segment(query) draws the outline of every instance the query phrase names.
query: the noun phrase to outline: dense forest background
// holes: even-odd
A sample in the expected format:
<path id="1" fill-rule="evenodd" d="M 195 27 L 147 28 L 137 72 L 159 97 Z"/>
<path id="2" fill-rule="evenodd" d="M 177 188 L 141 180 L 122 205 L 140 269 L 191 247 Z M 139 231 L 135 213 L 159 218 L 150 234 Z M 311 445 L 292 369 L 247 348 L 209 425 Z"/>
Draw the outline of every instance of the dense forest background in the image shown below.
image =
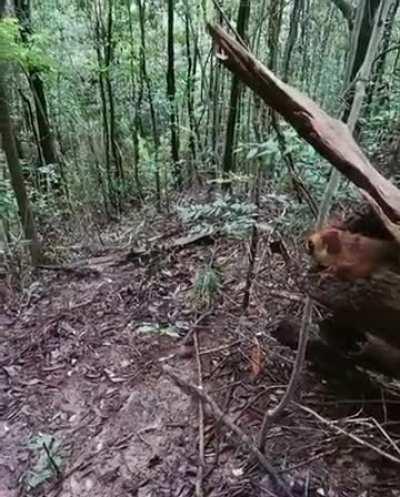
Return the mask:
<path id="1" fill-rule="evenodd" d="M 254 187 L 274 195 L 285 207 L 284 225 L 304 227 L 304 219 L 311 221 L 330 175 L 330 167 L 254 95 L 217 63 L 204 21 L 226 24 L 244 39 L 258 58 L 283 79 L 315 99 L 329 113 L 344 120 L 351 102 L 352 82 L 365 56 L 378 1 L 369 1 L 357 6 L 346 0 L 246 1 L 103 0 L 62 2 L 56 1 L 2 0 L 3 19 L 0 25 L 1 69 L 0 93 L 3 146 L 0 200 L 2 254 L 15 255 L 30 238 L 38 251 L 32 258 L 41 259 L 55 228 L 71 226 L 94 225 L 116 219 L 125 212 L 151 206 L 161 211 L 176 210 L 176 193 L 197 189 L 242 195 L 242 210 L 252 211 Z M 356 132 L 358 140 L 370 155 L 380 150 L 396 133 L 400 106 L 399 25 L 396 19 L 399 2 L 393 2 L 384 30 Z M 337 201 L 352 194 L 348 184 L 338 192 Z M 180 213 L 186 220 L 196 215 L 196 210 L 181 208 Z M 396 174 L 396 147 L 392 146 L 394 158 L 392 173 Z"/>
<path id="2" fill-rule="evenodd" d="M 394 497 L 399 495 L 400 344 L 398 331 L 400 282 L 398 254 L 400 207 L 399 192 L 373 169 L 400 185 L 400 0 L 0 0 L 0 497 L 66 496 L 108 497 L 115 495 L 171 497 L 349 496 Z M 328 240 L 320 252 L 327 259 L 323 276 L 309 270 L 305 250 L 318 250 L 304 235 L 342 213 L 349 242 L 329 252 Z M 276 104 L 264 96 L 272 76 L 256 64 L 232 68 L 221 38 L 228 37 L 221 27 L 236 40 L 239 53 L 245 46 L 288 87 Z M 285 117 L 303 119 L 302 137 L 318 136 L 320 142 L 308 140 L 332 162 L 326 161 L 277 114 L 287 106 Z M 304 107 L 287 104 L 296 89 L 307 95 L 337 121 L 327 118 L 309 101 L 297 95 Z M 243 67 L 255 71 L 261 89 L 243 76 Z M 346 269 L 349 281 L 339 281 L 339 269 Z M 352 134 L 370 160 L 372 167 L 353 142 Z M 268 105 L 240 81 L 259 91 Z"/>

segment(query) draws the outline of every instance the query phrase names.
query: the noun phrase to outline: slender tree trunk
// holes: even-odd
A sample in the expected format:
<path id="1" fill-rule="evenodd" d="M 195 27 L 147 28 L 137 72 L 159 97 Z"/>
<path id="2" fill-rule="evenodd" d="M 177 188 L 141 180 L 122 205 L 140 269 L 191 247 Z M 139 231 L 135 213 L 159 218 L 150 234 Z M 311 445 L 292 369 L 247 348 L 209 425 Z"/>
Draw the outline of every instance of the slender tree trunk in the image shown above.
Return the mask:
<path id="1" fill-rule="evenodd" d="M 131 134 L 133 142 L 134 152 L 134 174 L 137 192 L 140 202 L 144 201 L 143 190 L 140 175 L 140 160 L 139 139 L 139 135 L 141 131 L 141 118 L 143 95 L 143 83 L 142 78 L 139 78 L 139 87 L 138 96 L 136 99 L 136 86 L 134 66 L 133 62 L 135 57 L 134 49 L 134 45 L 136 42 L 133 31 L 133 23 L 131 9 L 131 0 L 127 0 L 126 4 L 128 15 L 130 42 L 130 71 L 132 107 L 134 107 L 134 115 L 133 124 L 131 120 Z"/>
<path id="2" fill-rule="evenodd" d="M 28 77 L 29 83 L 34 99 L 37 123 L 43 157 L 47 164 L 54 164 L 58 162 L 54 138 L 50 127 L 47 100 L 45 93 L 44 86 L 39 70 L 33 66 L 28 69 Z M 31 8 L 31 4 L 30 0 L 14 0 L 15 11 L 20 25 L 21 38 L 24 44 L 28 46 L 32 35 Z"/>
<path id="3" fill-rule="evenodd" d="M 332 12 L 333 6 L 331 6 L 326 9 L 326 13 L 325 17 L 323 21 L 323 26 L 320 39 L 321 41 L 320 49 L 318 52 L 318 63 L 314 78 L 314 89 L 312 95 L 315 100 L 319 100 L 317 96 L 320 89 L 320 83 L 324 68 L 326 63 L 330 63 L 331 58 L 328 49 L 332 46 L 330 42 L 331 37 L 334 32 L 332 28 L 334 23 Z"/>
<path id="4" fill-rule="evenodd" d="M 385 68 L 386 58 L 393 30 L 395 17 L 397 13 L 400 4 L 400 0 L 396 0 L 393 4 L 386 23 L 385 25 L 383 37 L 380 49 L 380 55 L 374 65 L 372 83 L 368 86 L 367 93 L 367 112 L 371 112 L 371 105 L 375 94 L 382 90 L 381 97 L 379 100 L 378 105 L 383 103 L 385 99 L 383 84 L 383 79 Z"/>
<path id="5" fill-rule="evenodd" d="M 155 167 L 156 195 L 157 209 L 161 210 L 161 189 L 159 163 L 159 156 L 160 140 L 152 92 L 151 82 L 147 72 L 146 57 L 146 47 L 145 24 L 145 14 L 144 5 L 141 0 L 136 0 L 139 13 L 140 37 L 140 66 L 141 76 L 145 83 L 147 91 L 147 96 L 149 105 L 154 145 L 155 151 L 154 155 Z"/>
<path id="6" fill-rule="evenodd" d="M 283 81 L 288 82 L 289 80 L 289 73 L 291 57 L 295 44 L 297 40 L 298 30 L 300 18 L 303 7 L 304 0 L 294 0 L 290 18 L 289 34 L 286 43 L 284 55 L 283 60 Z"/>
<path id="7" fill-rule="evenodd" d="M 7 65 L 4 63 L 0 63 L 0 132 L 2 148 L 4 150 L 10 175 L 11 182 L 17 202 L 19 214 L 25 237 L 29 243 L 29 247 L 32 263 L 35 265 L 40 264 L 42 260 L 42 253 L 36 230 L 32 211 L 25 185 L 22 170 L 19 162 L 14 133 L 7 99 L 5 78 L 7 71 Z M 5 0 L 0 0 L 0 22 L 3 17 L 5 8 Z"/>
<path id="8" fill-rule="evenodd" d="M 190 16 L 189 7 L 186 5 L 185 20 L 185 29 L 187 66 L 186 89 L 187 106 L 189 125 L 189 147 L 191 154 L 191 167 L 190 176 L 191 174 L 190 182 L 195 171 L 198 178 L 195 162 L 196 164 L 196 132 L 194 112 L 194 87 L 193 82 L 195 75 L 196 66 L 193 62 L 190 40 L 191 40 L 190 29 Z M 193 56 L 195 56 L 195 49 L 193 52 Z"/>
<path id="9" fill-rule="evenodd" d="M 34 141 L 37 150 L 39 162 L 43 164 L 44 162 L 42 154 L 42 150 L 40 142 L 40 138 L 38 134 L 34 117 L 34 114 L 32 109 L 31 102 L 28 97 L 24 94 L 22 90 L 19 90 L 19 93 L 22 99 L 22 100 L 26 107 L 26 113 L 29 120 L 29 127 L 31 128 Z M 40 191 L 40 187 L 39 176 L 36 170 L 33 170 L 32 173 L 35 179 L 35 185 L 38 191 Z"/>
<path id="10" fill-rule="evenodd" d="M 183 177 L 179 157 L 179 146 L 178 123 L 178 118 L 176 106 L 176 94 L 175 71 L 174 37 L 174 0 L 168 0 L 168 56 L 167 79 L 167 95 L 169 102 L 169 116 L 171 140 L 171 154 L 173 165 L 176 185 L 180 191 L 183 185 Z"/>
<path id="11" fill-rule="evenodd" d="M 282 18 L 284 5 L 283 0 L 279 0 L 270 3 L 268 7 L 268 17 L 267 40 L 268 54 L 267 58 L 268 62 L 268 66 L 272 71 L 276 72 L 278 66 L 279 42 L 282 24 Z M 253 129 L 255 137 L 258 142 L 262 142 L 264 139 L 263 135 L 270 126 L 271 118 L 270 120 L 271 111 L 263 104 L 258 96 L 254 95 L 254 100 Z"/>
<path id="12" fill-rule="evenodd" d="M 100 17 L 101 13 L 98 9 L 100 8 L 96 0 L 95 9 L 94 31 L 95 35 L 95 49 L 97 57 L 98 69 L 98 81 L 101 106 L 101 112 L 103 128 L 102 132 L 103 136 L 105 159 L 106 176 L 107 178 L 108 192 L 111 204 L 114 208 L 116 205 L 115 192 L 111 165 L 109 119 L 107 104 L 106 89 L 104 78 L 103 63 L 103 59 L 101 51 L 102 37 Z"/>
<path id="13" fill-rule="evenodd" d="M 359 71 L 364 61 L 366 55 L 374 24 L 375 14 L 380 4 L 381 0 L 360 0 L 356 15 L 355 25 L 352 38 L 352 45 L 356 48 L 350 51 L 350 59 L 348 62 L 348 70 L 347 77 L 344 79 L 350 84 L 354 82 Z M 347 93 L 346 100 L 346 105 L 343 117 L 343 121 L 347 122 L 352 105 L 354 96 L 354 84 Z"/>
<path id="14" fill-rule="evenodd" d="M 235 135 L 237 119 L 237 115 L 239 107 L 239 101 L 241 85 L 237 76 L 234 75 L 232 78 L 227 126 L 226 131 L 224 156 L 223 159 L 223 171 L 226 178 L 229 174 L 229 173 L 235 170 L 233 153 L 235 141 Z M 247 30 L 248 21 L 250 13 L 250 0 L 240 0 L 237 23 L 237 31 L 241 38 L 243 39 Z M 230 188 L 230 182 L 225 183 L 225 188 Z"/>
<path id="15" fill-rule="evenodd" d="M 112 86 L 111 67 L 113 63 L 113 12 L 113 0 L 108 0 L 107 28 L 106 32 L 105 49 L 105 79 L 109 108 L 109 115 L 111 152 L 114 164 L 114 175 L 117 182 L 120 183 L 124 178 L 124 174 L 122 166 L 122 160 L 118 143 L 118 135 L 115 114 L 114 95 Z M 118 184 L 118 196 L 121 197 L 121 184 Z"/>

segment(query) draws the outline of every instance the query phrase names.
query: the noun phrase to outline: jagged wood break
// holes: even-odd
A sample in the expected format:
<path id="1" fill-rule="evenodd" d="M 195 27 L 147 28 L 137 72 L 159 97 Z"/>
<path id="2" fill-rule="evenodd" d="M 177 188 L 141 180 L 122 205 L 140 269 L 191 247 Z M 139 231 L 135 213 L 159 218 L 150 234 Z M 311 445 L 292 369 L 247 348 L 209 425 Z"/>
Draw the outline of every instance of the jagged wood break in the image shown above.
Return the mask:
<path id="1" fill-rule="evenodd" d="M 345 124 L 331 117 L 309 98 L 280 80 L 250 53 L 248 49 L 236 41 L 220 27 L 208 25 L 209 32 L 214 42 L 217 59 L 251 89 L 269 106 L 291 124 L 304 139 L 357 187 L 372 208 L 344 224 L 344 229 L 374 237 L 394 240 L 400 245 L 400 191 L 376 170 L 359 147 Z M 332 361 L 332 368 L 327 368 L 334 376 L 347 369 L 337 368 L 337 361 L 341 356 L 345 364 L 354 364 L 359 361 L 354 355 L 354 347 L 359 345 L 360 340 L 364 341 L 360 360 L 371 359 L 377 369 L 383 371 L 382 364 L 392 364 L 390 370 L 394 376 L 400 375 L 400 334 L 398 327 L 400 320 L 400 268 L 374 267 L 356 281 L 346 282 L 334 278 L 321 282 L 320 278 L 308 276 L 303 283 L 305 291 L 332 311 L 331 318 L 320 323 L 320 329 L 325 339 L 323 343 L 331 351 L 325 355 L 325 365 Z"/>
<path id="2" fill-rule="evenodd" d="M 245 48 L 218 26 L 208 25 L 208 29 L 214 42 L 218 59 L 244 83 L 263 99 L 266 104 L 281 115 L 289 123 L 296 129 L 300 136 L 308 142 L 325 158 L 354 184 L 358 187 L 396 240 L 400 243 L 400 191 L 374 168 L 359 147 L 344 123 L 331 117 L 326 113 L 311 99 L 292 87 L 280 80 Z"/>

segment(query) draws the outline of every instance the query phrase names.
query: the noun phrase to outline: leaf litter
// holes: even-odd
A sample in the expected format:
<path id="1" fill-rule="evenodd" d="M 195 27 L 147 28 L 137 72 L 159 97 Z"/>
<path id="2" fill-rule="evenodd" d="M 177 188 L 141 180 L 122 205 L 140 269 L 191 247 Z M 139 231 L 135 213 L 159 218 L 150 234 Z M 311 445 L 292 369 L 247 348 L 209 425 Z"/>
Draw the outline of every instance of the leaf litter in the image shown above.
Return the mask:
<path id="1" fill-rule="evenodd" d="M 248 454 L 205 408 L 202 428 L 196 402 L 161 373 L 160 363 L 167 360 L 183 378 L 196 384 L 200 357 L 205 388 L 242 429 L 256 437 L 264 412 L 278 402 L 287 384 L 294 358 L 293 352 L 277 343 L 268 332 L 283 315 L 300 315 L 302 300 L 281 258 L 262 251 L 248 313 L 241 316 L 241 302 L 247 264 L 247 242 L 220 237 L 211 245 L 192 245 L 160 255 L 152 254 L 147 260 L 138 258 L 122 265 L 123 253 L 111 245 L 98 256 L 93 252 L 89 265 L 97 271 L 69 272 L 44 270 L 35 275 L 35 281 L 22 292 L 9 289 L 5 293 L 5 312 L 0 321 L 0 497 L 45 495 L 49 497 L 172 496 L 194 496 L 199 476 L 199 435 L 203 446 L 202 490 L 209 496 L 276 496 L 268 478 L 259 467 L 248 465 Z M 289 480 L 293 495 L 359 496 L 366 492 L 371 496 L 395 496 L 399 488 L 398 469 L 369 453 L 367 457 L 353 441 L 330 430 L 293 405 L 278 425 L 271 428 L 267 437 L 265 456 Z M 345 408 L 328 403 L 331 394 L 314 374 L 306 373 L 302 386 L 304 403 L 311 402 L 327 415 L 336 417 L 354 415 L 354 406 Z M 211 259 L 222 269 L 221 281 L 213 284 L 206 303 L 212 310 L 203 316 L 193 301 L 199 276 Z M 157 241 L 168 231 L 179 238 L 187 235 L 178 220 L 170 216 L 153 222 L 151 235 Z M 134 230 L 139 244 L 143 244 L 149 223 L 141 221 Z M 196 339 L 197 355 L 186 351 L 193 346 L 192 339 L 183 344 L 185 334 Z M 367 430 L 360 425 L 355 428 L 361 436 Z M 120 232 L 129 233 L 126 225 L 117 228 Z M 262 234 L 266 246 L 270 233 Z M 200 288 L 207 296 L 207 284 Z"/>

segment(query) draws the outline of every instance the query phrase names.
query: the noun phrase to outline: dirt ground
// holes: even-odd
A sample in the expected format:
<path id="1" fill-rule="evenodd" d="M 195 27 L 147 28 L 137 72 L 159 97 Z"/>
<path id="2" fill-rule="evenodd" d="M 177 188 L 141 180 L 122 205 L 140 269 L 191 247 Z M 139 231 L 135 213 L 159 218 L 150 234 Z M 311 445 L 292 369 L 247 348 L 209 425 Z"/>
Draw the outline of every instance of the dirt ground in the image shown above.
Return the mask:
<path id="1" fill-rule="evenodd" d="M 207 391 L 242 430 L 256 437 L 265 411 L 277 403 L 288 383 L 295 353 L 278 344 L 269 333 L 282 316 L 300 316 L 304 300 L 279 255 L 270 256 L 265 249 L 260 250 L 248 313 L 242 315 L 243 286 L 248 262 L 248 242 L 218 238 L 212 246 L 195 245 L 121 263 L 123 250 L 110 242 L 111 234 L 102 249 L 86 249 L 92 259 L 86 267 L 67 271 L 58 269 L 38 271 L 18 292 L 4 284 L 0 298 L 4 311 L 0 316 L 0 497 L 37 496 L 55 497 L 180 496 L 280 496 L 263 468 L 249 463 L 249 452 L 230 431 L 205 408 L 204 420 L 197 401 L 174 384 L 161 370 L 161 364 L 169 364 L 182 379 L 197 384 L 200 376 Z M 342 430 L 367 441 L 376 434 L 376 425 L 365 415 L 361 399 L 339 399 L 314 372 L 305 373 L 297 401 L 268 433 L 265 456 L 288 483 L 294 496 L 400 496 L 399 464 L 390 461 L 329 425 L 330 421 L 339 419 Z M 182 345 L 188 332 L 203 313 L 193 293 L 197 272 L 208 262 L 211 252 L 215 264 L 223 268 L 222 284 L 211 309 L 195 329 L 192 340 Z M 174 219 L 157 219 L 149 234 L 148 226 L 135 230 L 136 241 L 155 237 L 156 246 L 167 231 L 177 236 L 186 234 Z M 400 420 L 388 420 L 394 427 Z M 393 451 L 400 458 L 400 447 Z M 83 252 L 79 246 L 77 260 Z M 314 413 L 328 421 L 323 423 Z"/>

